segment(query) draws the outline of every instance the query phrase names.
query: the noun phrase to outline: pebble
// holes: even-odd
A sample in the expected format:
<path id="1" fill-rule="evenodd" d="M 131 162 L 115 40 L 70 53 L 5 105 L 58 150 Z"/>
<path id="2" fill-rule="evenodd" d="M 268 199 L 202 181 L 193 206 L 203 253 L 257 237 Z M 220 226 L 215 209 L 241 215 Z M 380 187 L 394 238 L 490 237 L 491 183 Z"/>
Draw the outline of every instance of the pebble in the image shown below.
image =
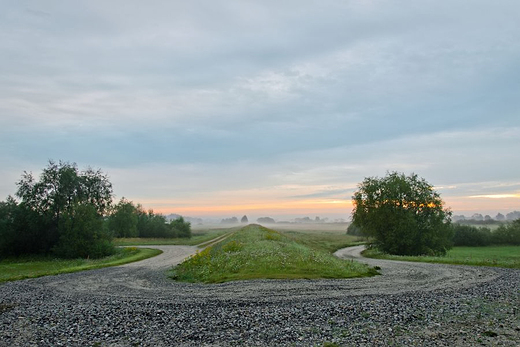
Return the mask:
<path id="1" fill-rule="evenodd" d="M 519 316 L 520 270 L 495 269 L 496 275 L 492 281 L 480 282 L 458 288 L 427 290 L 412 288 L 392 294 L 374 294 L 360 295 L 351 290 L 338 295 L 342 281 L 334 280 L 258 281 L 234 282 L 217 285 L 201 285 L 179 284 L 159 275 L 145 275 L 150 285 L 145 289 L 117 284 L 112 289 L 72 290 L 72 286 L 83 276 L 79 273 L 0 284 L 0 304 L 5 308 L 0 314 L 0 346 L 278 346 L 321 346 L 327 342 L 342 346 L 384 346 L 391 345 L 414 346 L 520 346 Z M 110 275 L 117 279 L 117 270 L 103 269 L 89 272 L 92 282 L 101 281 Z M 254 290 L 256 282 L 262 290 Z"/>

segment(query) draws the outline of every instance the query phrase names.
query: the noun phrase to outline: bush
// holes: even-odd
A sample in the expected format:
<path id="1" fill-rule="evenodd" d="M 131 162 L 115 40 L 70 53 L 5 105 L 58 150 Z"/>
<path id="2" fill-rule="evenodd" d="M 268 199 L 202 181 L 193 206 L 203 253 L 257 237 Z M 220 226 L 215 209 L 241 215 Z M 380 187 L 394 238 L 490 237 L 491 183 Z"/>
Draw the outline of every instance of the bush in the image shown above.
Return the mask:
<path id="1" fill-rule="evenodd" d="M 503 244 L 512 245 L 520 245 L 520 219 L 518 219 L 507 225 L 502 225 L 494 231 L 493 236 L 493 243 L 499 245 Z"/>
<path id="2" fill-rule="evenodd" d="M 454 246 L 487 246 L 491 244 L 493 236 L 490 229 L 481 227 L 479 228 L 473 226 L 467 225 L 463 225 L 456 223 L 453 225 L 454 233 L 453 242 Z"/>

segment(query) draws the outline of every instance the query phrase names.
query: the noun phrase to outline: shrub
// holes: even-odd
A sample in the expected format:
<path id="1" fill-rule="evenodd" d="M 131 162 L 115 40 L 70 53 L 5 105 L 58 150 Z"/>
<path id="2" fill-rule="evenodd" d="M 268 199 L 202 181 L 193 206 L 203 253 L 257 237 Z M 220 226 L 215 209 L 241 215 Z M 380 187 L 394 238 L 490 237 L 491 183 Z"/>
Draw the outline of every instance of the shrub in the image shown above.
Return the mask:
<path id="1" fill-rule="evenodd" d="M 492 239 L 494 244 L 520 245 L 520 219 L 518 219 L 507 225 L 502 225 L 494 231 Z"/>
<path id="2" fill-rule="evenodd" d="M 453 242 L 454 246 L 487 246 L 491 244 L 492 240 L 492 234 L 490 229 L 481 227 L 479 228 L 473 226 L 467 225 L 463 225 L 456 223 L 453 225 L 454 233 Z"/>

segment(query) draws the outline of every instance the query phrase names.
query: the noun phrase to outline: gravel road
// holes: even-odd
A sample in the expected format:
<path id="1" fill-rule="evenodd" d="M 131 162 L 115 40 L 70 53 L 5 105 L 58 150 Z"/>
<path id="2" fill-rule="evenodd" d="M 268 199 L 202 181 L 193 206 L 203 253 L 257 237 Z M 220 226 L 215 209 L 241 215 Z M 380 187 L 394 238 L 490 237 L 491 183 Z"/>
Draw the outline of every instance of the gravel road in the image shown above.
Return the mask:
<path id="1" fill-rule="evenodd" d="M 520 346 L 520 270 L 485 268 L 388 261 L 360 258 L 361 247 L 339 250 L 336 255 L 345 259 L 353 258 L 381 268 L 382 275 L 369 278 L 342 280 L 258 280 L 209 285 L 179 283 L 168 280 L 164 271 L 196 251 L 194 246 L 152 246 L 164 250 L 160 256 L 139 262 L 116 267 L 0 284 L 0 346 L 190 346 L 269 345 L 321 346 L 326 342 L 347 346 L 403 345 L 408 346 Z"/>

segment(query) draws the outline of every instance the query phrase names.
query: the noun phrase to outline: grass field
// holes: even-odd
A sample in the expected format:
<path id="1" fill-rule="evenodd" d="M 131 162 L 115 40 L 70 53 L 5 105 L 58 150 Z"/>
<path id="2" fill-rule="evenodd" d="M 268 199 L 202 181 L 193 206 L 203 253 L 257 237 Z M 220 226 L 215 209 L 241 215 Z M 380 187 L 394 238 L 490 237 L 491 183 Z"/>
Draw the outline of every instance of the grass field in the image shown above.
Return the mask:
<path id="1" fill-rule="evenodd" d="M 11 281 L 44 276 L 62 274 L 119 265 L 153 257 L 163 252 L 155 249 L 146 249 L 131 247 L 129 248 L 119 249 L 116 254 L 108 257 L 94 260 L 82 259 L 65 260 L 63 259 L 54 259 L 50 257 L 42 256 L 36 256 L 12 259 L 8 259 L 0 261 L 0 282 Z"/>
<path id="2" fill-rule="evenodd" d="M 355 236 L 347 235 L 346 232 L 349 223 L 321 223 L 319 224 L 277 224 L 272 226 L 273 229 L 279 231 L 298 242 L 306 245 L 312 248 L 320 249 L 328 252 L 333 253 L 339 249 L 360 244 L 365 241 L 363 238 Z"/>
<path id="3" fill-rule="evenodd" d="M 217 228 L 213 229 L 209 228 L 194 230 L 191 238 L 120 238 L 114 239 L 114 244 L 117 246 L 125 246 L 148 245 L 197 245 L 205 243 L 222 235 L 239 229 L 239 226 L 234 228 Z"/>
<path id="4" fill-rule="evenodd" d="M 346 278 L 368 276 L 376 274 L 375 270 L 363 264 L 336 258 L 329 252 L 319 248 L 313 248 L 299 242 L 283 233 L 257 225 L 250 225 L 236 231 L 229 237 L 223 241 L 207 248 L 187 260 L 172 270 L 171 276 L 180 281 L 215 283 L 237 280 L 243 280 L 263 278 L 278 279 L 290 279 L 303 278 L 307 279 L 322 278 Z"/>
<path id="5" fill-rule="evenodd" d="M 509 268 L 520 268 L 520 246 L 489 246 L 485 247 L 455 247 L 451 250 L 443 257 L 436 257 L 424 256 L 420 257 L 394 256 L 383 254 L 377 251 L 371 250 L 364 251 L 363 255 L 373 258 L 396 260 L 412 261 L 438 263 L 466 265 L 502 267 Z"/>

